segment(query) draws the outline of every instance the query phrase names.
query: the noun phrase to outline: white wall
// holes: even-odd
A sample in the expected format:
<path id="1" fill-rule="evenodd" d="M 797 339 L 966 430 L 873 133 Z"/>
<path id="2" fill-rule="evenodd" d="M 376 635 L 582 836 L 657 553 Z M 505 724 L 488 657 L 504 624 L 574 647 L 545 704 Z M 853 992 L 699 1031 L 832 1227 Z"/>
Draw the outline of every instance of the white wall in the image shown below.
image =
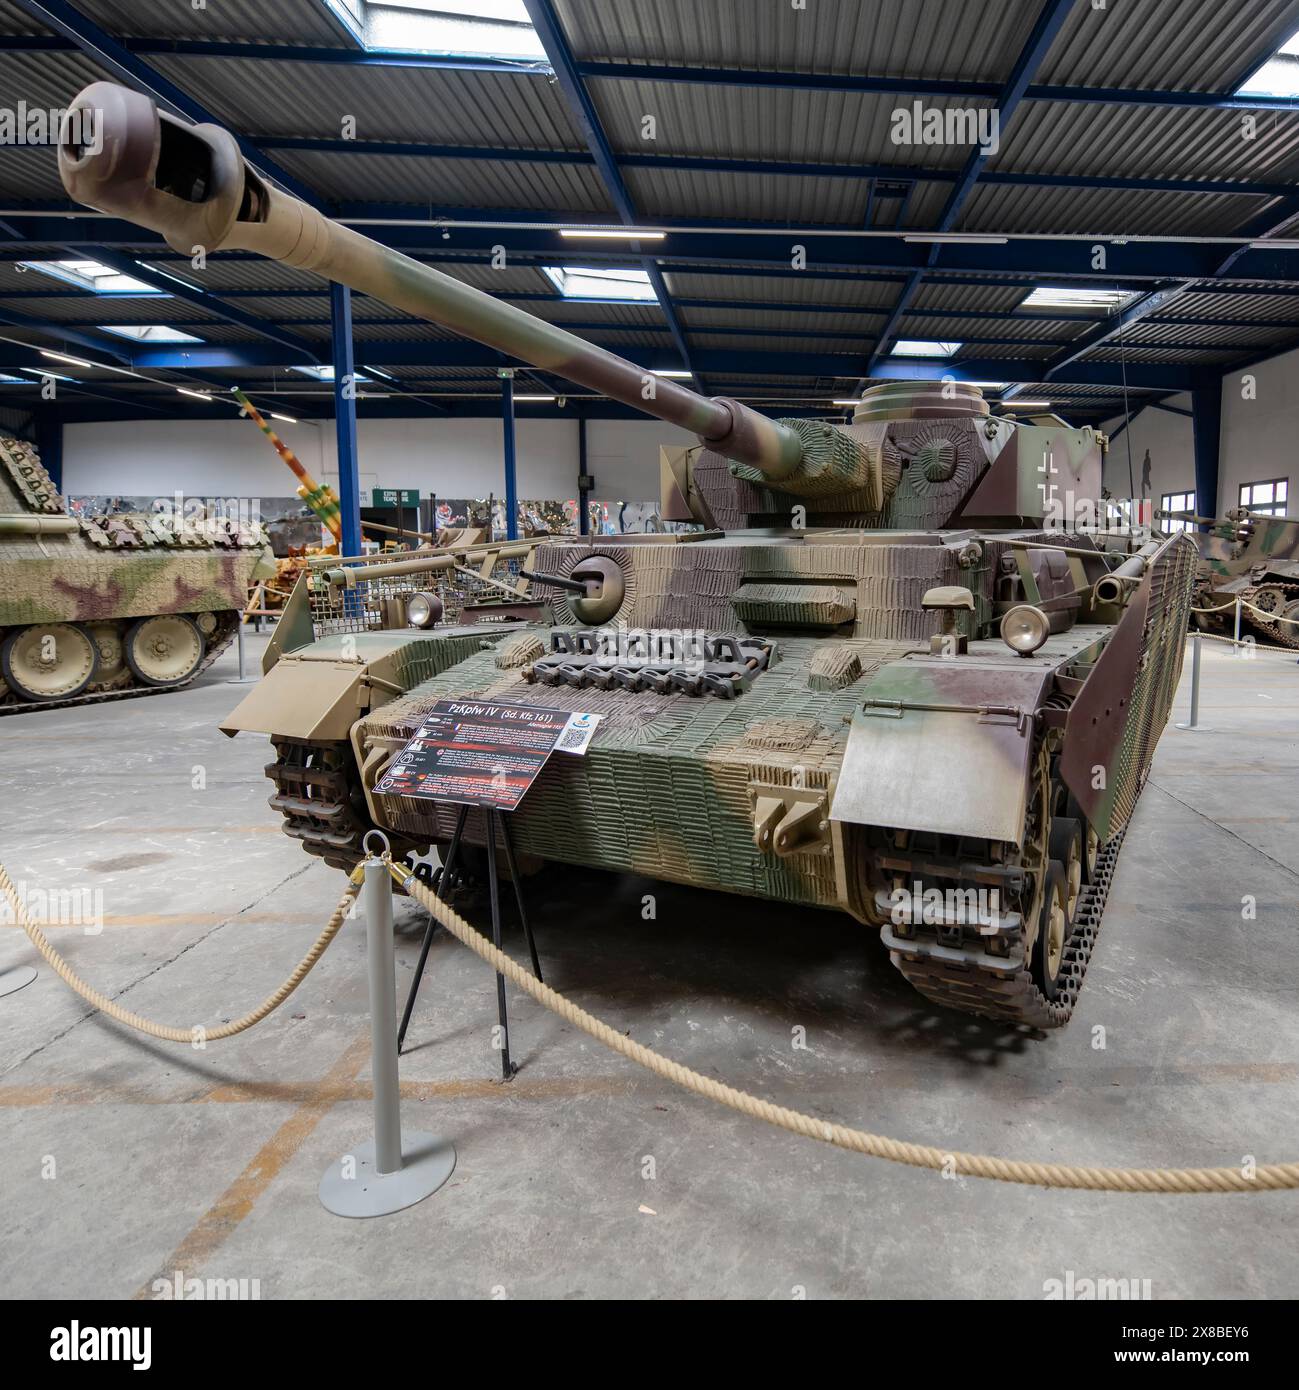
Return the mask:
<path id="1" fill-rule="evenodd" d="M 1239 484 L 1278 478 L 1289 478 L 1288 515 L 1299 515 L 1299 503 L 1294 496 L 1299 474 L 1299 350 L 1278 356 L 1241 372 L 1229 372 L 1223 380 L 1219 515 L 1226 508 L 1239 505 Z M 1243 376 L 1253 376 L 1252 399 L 1245 399 Z"/>
<path id="2" fill-rule="evenodd" d="M 1218 498 L 1196 500 L 1201 513 L 1221 516 L 1227 509 L 1239 505 L 1239 484 L 1279 478 L 1289 478 L 1289 514 L 1299 513 L 1294 487 L 1299 483 L 1299 349 L 1240 371 L 1230 372 L 1223 379 Z M 1151 460 L 1151 494 L 1157 507 L 1163 493 L 1195 489 L 1192 419 L 1148 406 L 1112 444 L 1105 466 L 1105 484 L 1115 497 L 1128 497 L 1128 442 L 1130 437 L 1136 490 L 1140 492 L 1143 459 L 1148 448 Z M 1184 394 L 1168 399 L 1167 404 L 1190 410 L 1192 397 Z M 1120 423 L 1116 418 L 1102 427 L 1109 433 Z"/>
<path id="3" fill-rule="evenodd" d="M 67 425 L 65 432 L 64 490 L 75 495 L 113 494 L 170 496 L 178 489 L 190 496 L 274 497 L 292 495 L 295 480 L 260 431 L 247 420 L 229 418 L 216 420 L 123 422 Z M 501 495 L 503 488 L 502 425 L 498 419 L 426 419 L 359 421 L 358 440 L 362 493 L 375 486 L 415 488 L 447 497 Z M 588 469 L 596 478 L 595 496 L 607 500 L 647 501 L 659 497 L 659 445 L 696 442 L 685 431 L 650 420 L 604 420 L 588 422 Z M 577 496 L 578 426 L 574 419 L 522 419 L 517 423 L 519 498 L 567 500 Z M 273 426 L 316 479 L 338 486 L 334 422 L 287 424 L 276 421 Z"/>
<path id="4" fill-rule="evenodd" d="M 1195 490 L 1192 424 L 1190 417 L 1147 406 L 1110 445 L 1104 467 L 1104 485 L 1113 497 L 1125 499 L 1142 495 L 1143 464 L 1148 450 L 1150 459 L 1150 486 L 1148 494 L 1157 508 L 1164 493 Z M 1168 398 L 1167 404 L 1187 411 L 1192 407 L 1189 394 Z M 1121 416 L 1101 427 L 1111 435 L 1121 421 Z M 1129 482 L 1129 449 L 1131 454 L 1131 486 Z"/>

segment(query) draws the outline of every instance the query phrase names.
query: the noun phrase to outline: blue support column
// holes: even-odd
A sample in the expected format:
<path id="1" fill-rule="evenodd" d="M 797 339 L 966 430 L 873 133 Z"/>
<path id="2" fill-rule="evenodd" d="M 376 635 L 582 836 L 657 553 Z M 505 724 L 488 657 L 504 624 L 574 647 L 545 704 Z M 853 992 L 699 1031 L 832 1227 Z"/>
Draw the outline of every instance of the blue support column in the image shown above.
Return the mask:
<path id="1" fill-rule="evenodd" d="M 509 541 L 518 539 L 517 457 L 516 444 L 513 368 L 502 368 L 499 372 L 502 386 L 502 414 L 503 424 L 506 537 Z"/>
<path id="2" fill-rule="evenodd" d="M 588 501 L 590 494 L 588 482 L 588 458 L 587 421 L 585 415 L 578 415 L 579 466 L 578 497 L 578 516 L 579 534 L 584 536 L 589 535 L 590 519 Z"/>
<path id="3" fill-rule="evenodd" d="M 346 555 L 359 555 L 362 549 L 360 516 L 360 492 L 357 436 L 355 371 L 350 288 L 332 282 L 330 287 L 331 307 L 332 351 L 342 534 L 341 549 Z"/>
<path id="4" fill-rule="evenodd" d="M 1196 492 L 1196 510 L 1203 516 L 1219 516 L 1219 472 L 1223 381 L 1214 374 L 1193 387 L 1192 395 L 1193 417 L 1193 444 Z"/>
<path id="5" fill-rule="evenodd" d="M 39 410 L 35 418 L 35 441 L 42 464 L 58 490 L 63 492 L 63 424 L 61 416 L 50 410 Z"/>

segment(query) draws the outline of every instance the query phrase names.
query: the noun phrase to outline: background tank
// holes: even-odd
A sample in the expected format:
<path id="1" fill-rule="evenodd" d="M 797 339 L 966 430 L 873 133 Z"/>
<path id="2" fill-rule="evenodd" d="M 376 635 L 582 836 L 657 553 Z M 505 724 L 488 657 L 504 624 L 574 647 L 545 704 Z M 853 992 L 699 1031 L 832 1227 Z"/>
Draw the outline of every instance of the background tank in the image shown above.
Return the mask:
<path id="1" fill-rule="evenodd" d="M 1193 613 L 1193 620 L 1201 629 L 1227 633 L 1234 630 L 1236 598 L 1242 599 L 1241 618 L 1242 633 L 1251 630 L 1267 642 L 1299 649 L 1299 518 L 1270 516 L 1237 508 L 1224 519 L 1210 522 L 1208 530 L 1188 532 L 1201 550 L 1194 600 L 1195 608 L 1218 611 Z M 1188 518 L 1199 523 L 1205 518 Z"/>
<path id="2" fill-rule="evenodd" d="M 178 524 L 166 516 L 127 515 L 71 517 L 31 445 L 12 437 L 0 440 L 0 710 L 101 699 L 151 689 L 174 688 L 190 682 L 232 639 L 252 581 L 274 575 L 274 564 L 261 531 L 222 521 Z"/>
<path id="3" fill-rule="evenodd" d="M 550 600 L 541 620 L 467 624 L 460 613 L 419 631 L 402 625 L 412 591 L 436 589 L 446 557 L 315 568 L 288 605 L 264 679 L 222 727 L 272 735 L 276 809 L 308 850 L 347 868 L 371 824 L 388 830 L 399 854 L 449 842 L 458 808 L 386 789 L 383 774 L 438 700 L 511 701 L 603 716 L 584 756 L 553 755 L 510 822 L 517 846 L 537 859 L 637 872 L 713 890 L 845 911 L 878 931 L 894 965 L 926 996 L 953 1007 L 1046 1028 L 1068 1021 L 1090 957 L 1114 863 L 1178 683 L 1196 551 L 1185 535 L 1143 544 L 1073 533 L 1072 520 L 1098 505 L 1103 441 L 1093 430 L 996 420 L 973 385 L 891 382 L 866 391 L 849 425 L 765 418 L 736 400 L 703 397 L 330 221 L 255 177 L 224 130 L 179 125 L 133 92 L 98 83 L 75 102 L 104 112 L 104 153 L 60 150 L 61 171 L 72 197 L 161 232 L 174 247 L 245 248 L 306 268 L 697 433 L 701 446 L 663 461 L 664 516 L 698 521 L 692 532 L 538 541 L 528 581 Z M 725 901 L 700 899 L 701 926 Z"/>

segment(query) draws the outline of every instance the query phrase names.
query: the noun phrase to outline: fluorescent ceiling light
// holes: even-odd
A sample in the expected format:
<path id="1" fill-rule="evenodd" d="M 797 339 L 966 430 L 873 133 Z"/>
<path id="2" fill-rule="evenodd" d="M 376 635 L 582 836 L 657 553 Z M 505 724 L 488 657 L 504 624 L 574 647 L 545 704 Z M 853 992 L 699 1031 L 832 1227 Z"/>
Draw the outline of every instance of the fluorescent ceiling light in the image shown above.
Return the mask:
<path id="1" fill-rule="evenodd" d="M 860 403 L 859 397 L 852 399 L 836 399 L 831 402 L 832 405 L 844 407 L 854 407 Z"/>
<path id="2" fill-rule="evenodd" d="M 1249 249 L 1262 249 L 1266 250 L 1279 249 L 1299 249 L 1299 240 L 1291 239 L 1274 238 L 1249 242 Z"/>
<path id="3" fill-rule="evenodd" d="M 449 55 L 544 61 L 546 52 L 532 24 L 523 0 L 363 0 L 364 41 L 366 48 Z"/>
<path id="4" fill-rule="evenodd" d="M 693 372 L 686 370 L 668 370 L 650 369 L 652 375 L 670 379 L 693 379 Z"/>
<path id="5" fill-rule="evenodd" d="M 1047 408 L 1053 403 L 1049 400 L 1025 400 L 1016 398 L 1006 404 L 1006 408 L 1013 411 L 1043 409 Z"/>
<path id="6" fill-rule="evenodd" d="M 187 388 L 178 388 L 176 389 L 180 394 L 210 403 L 212 399 L 211 395 L 191 390 Z"/>
<path id="7" fill-rule="evenodd" d="M 656 241 L 663 240 L 666 234 L 662 232 L 637 232 L 633 230 L 591 229 L 565 229 L 560 230 L 560 237 L 578 239 L 603 239 L 633 241 Z"/>
<path id="8" fill-rule="evenodd" d="M 41 350 L 41 356 L 79 367 L 92 369 L 96 365 L 86 360 L 49 350 Z"/>
<path id="9" fill-rule="evenodd" d="M 290 367 L 290 370 L 322 382 L 333 383 L 335 379 L 334 368 L 332 364 L 324 365 L 297 365 Z M 372 378 L 357 370 L 354 374 L 354 381 L 360 383 L 369 382 Z"/>
<path id="10" fill-rule="evenodd" d="M 890 356 L 901 357 L 951 357 L 961 348 L 962 342 L 898 339 L 893 347 Z"/>
<path id="11" fill-rule="evenodd" d="M 373 367 L 369 365 L 365 365 L 363 371 L 374 377 L 378 377 L 394 383 L 396 379 L 392 374 Z M 357 379 L 362 380 L 369 379 L 358 373 Z"/>
<path id="12" fill-rule="evenodd" d="M 138 259 L 134 263 L 151 274 L 162 276 L 195 293 L 206 294 L 207 291 L 172 273 L 159 267 L 150 265 Z M 163 291 L 156 291 L 160 296 L 167 297 Z"/>
<path id="13" fill-rule="evenodd" d="M 18 263 L 27 269 L 33 270 L 95 294 L 137 294 L 154 297 L 168 297 L 166 293 L 91 259 L 64 259 L 53 261 L 25 261 Z"/>
<path id="14" fill-rule="evenodd" d="M 270 412 L 272 419 L 279 420 L 283 422 L 295 425 L 299 423 L 297 419 L 275 412 Z"/>
<path id="15" fill-rule="evenodd" d="M 542 270 L 565 298 L 614 300 L 657 303 L 657 298 L 646 271 L 626 268 L 609 269 L 574 267 L 547 267 Z"/>
<path id="16" fill-rule="evenodd" d="M 25 378 L 4 373 L 0 373 L 0 385 L 20 384 L 27 385 L 31 385 Z"/>
<path id="17" fill-rule="evenodd" d="M 556 399 L 556 395 L 536 394 L 518 394 L 513 397 L 515 402 L 554 402 Z"/>
<path id="18" fill-rule="evenodd" d="M 1003 245 L 1008 243 L 1008 237 L 1003 235 L 971 233 L 913 233 L 904 235 L 903 242 L 923 244 L 978 244 Z"/>
<path id="19" fill-rule="evenodd" d="M 1135 292 L 1127 291 L 1043 286 L 1033 290 L 1021 301 L 1019 307 L 1032 308 L 1071 308 L 1111 310 L 1122 305 L 1132 298 Z"/>
<path id="20" fill-rule="evenodd" d="M 1266 62 L 1237 89 L 1236 95 L 1283 97 L 1289 98 L 1299 96 L 1299 33 L 1295 33 L 1284 43 L 1273 57 Z"/>
<path id="21" fill-rule="evenodd" d="M 99 330 L 142 343 L 200 343 L 205 340 L 175 328 L 162 325 L 99 325 Z"/>
<path id="22" fill-rule="evenodd" d="M 963 384 L 974 386 L 984 390 L 991 390 L 1002 391 L 1008 383 L 995 381 L 964 381 Z"/>
<path id="23" fill-rule="evenodd" d="M 42 379 L 48 378 L 77 384 L 77 379 L 58 373 L 41 368 L 33 368 L 21 367 L 19 371 L 36 376 Z"/>

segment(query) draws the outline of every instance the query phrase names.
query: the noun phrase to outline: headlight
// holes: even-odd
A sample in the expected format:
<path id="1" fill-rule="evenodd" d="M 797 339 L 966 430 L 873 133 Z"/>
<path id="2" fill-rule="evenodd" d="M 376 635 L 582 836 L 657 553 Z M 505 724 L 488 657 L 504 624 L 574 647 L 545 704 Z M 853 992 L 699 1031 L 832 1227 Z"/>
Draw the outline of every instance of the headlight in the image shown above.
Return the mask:
<path id="1" fill-rule="evenodd" d="M 430 628 L 442 619 L 444 609 L 443 602 L 437 594 L 429 592 L 417 592 L 410 597 L 407 603 L 407 621 L 410 626 L 418 628 Z"/>
<path id="2" fill-rule="evenodd" d="M 1009 609 L 1001 619 L 1000 634 L 1007 645 L 1021 656 L 1029 656 L 1042 647 L 1050 635 L 1050 620 L 1047 614 L 1035 606 L 1024 604 Z"/>

